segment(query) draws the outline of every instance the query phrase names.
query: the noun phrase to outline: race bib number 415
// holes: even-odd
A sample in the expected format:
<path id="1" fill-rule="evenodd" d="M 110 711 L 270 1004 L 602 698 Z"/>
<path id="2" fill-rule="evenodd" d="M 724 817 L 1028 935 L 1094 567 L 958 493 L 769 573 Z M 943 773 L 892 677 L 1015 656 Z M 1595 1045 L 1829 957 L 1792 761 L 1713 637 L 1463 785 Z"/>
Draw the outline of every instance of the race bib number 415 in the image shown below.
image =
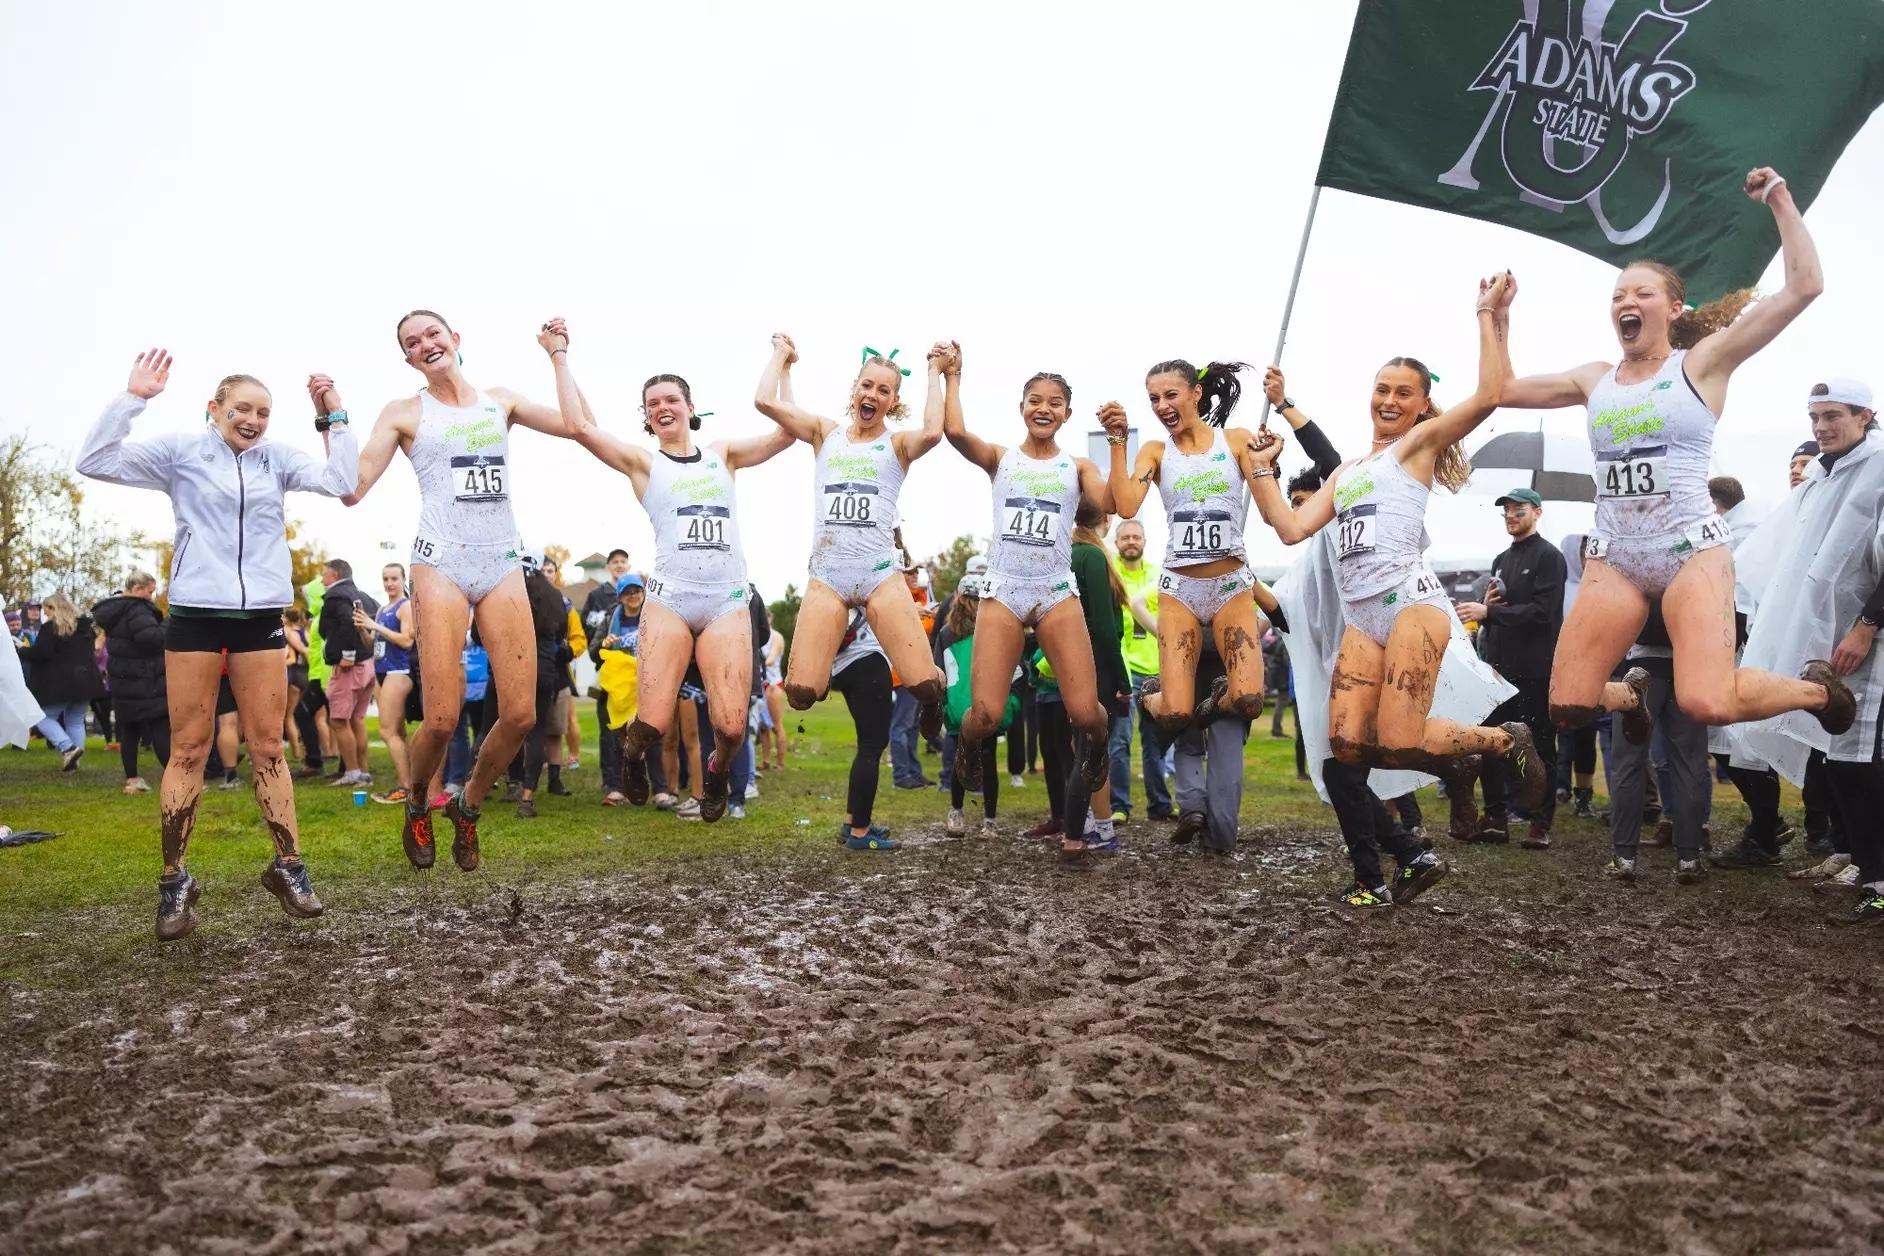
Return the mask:
<path id="1" fill-rule="evenodd" d="M 1669 496 L 1670 489 L 1666 446 L 1656 446 L 1622 452 L 1598 454 L 1596 474 L 1599 495 L 1608 498 L 1631 499 Z"/>
<path id="2" fill-rule="evenodd" d="M 455 501 L 464 502 L 492 502 L 506 500 L 506 471 L 505 458 L 500 455 L 460 455 L 451 457 L 450 463 Z"/>
<path id="3" fill-rule="evenodd" d="M 1054 543 L 1061 510 L 1059 503 L 1038 498 L 1006 498 L 1003 505 L 1001 539 L 1019 544 L 1051 548 Z"/>

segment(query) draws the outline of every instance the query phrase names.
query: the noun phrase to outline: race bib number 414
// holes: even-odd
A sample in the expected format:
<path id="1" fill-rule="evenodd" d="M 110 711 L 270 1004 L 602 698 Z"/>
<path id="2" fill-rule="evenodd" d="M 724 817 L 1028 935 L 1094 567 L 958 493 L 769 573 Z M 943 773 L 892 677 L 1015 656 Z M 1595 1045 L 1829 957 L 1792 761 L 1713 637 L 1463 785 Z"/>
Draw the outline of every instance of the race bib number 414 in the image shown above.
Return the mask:
<path id="1" fill-rule="evenodd" d="M 1001 539 L 1018 544 L 1050 548 L 1054 543 L 1061 510 L 1059 503 L 1038 498 L 1007 498 L 1003 505 Z"/>

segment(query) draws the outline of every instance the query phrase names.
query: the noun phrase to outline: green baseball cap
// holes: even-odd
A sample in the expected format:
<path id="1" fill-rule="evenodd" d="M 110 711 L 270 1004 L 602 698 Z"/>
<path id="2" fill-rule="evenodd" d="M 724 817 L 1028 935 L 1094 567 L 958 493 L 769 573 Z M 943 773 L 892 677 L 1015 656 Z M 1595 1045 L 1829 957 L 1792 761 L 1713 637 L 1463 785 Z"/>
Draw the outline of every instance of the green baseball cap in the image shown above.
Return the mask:
<path id="1" fill-rule="evenodd" d="M 1539 494 L 1528 488 L 1517 488 L 1510 491 L 1496 499 L 1494 504 L 1501 507 L 1511 503 L 1522 503 L 1541 509 L 1543 505 L 1543 501 Z"/>

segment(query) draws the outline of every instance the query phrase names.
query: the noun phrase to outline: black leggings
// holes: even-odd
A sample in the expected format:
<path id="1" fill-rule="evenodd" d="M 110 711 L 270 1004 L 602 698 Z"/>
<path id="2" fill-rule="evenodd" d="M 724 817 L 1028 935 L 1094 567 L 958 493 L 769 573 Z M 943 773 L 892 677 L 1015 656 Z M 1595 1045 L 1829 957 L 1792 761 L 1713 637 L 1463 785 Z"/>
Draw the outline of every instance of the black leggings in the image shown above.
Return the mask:
<path id="1" fill-rule="evenodd" d="M 118 723 L 121 760 L 126 779 L 139 776 L 138 755 L 140 742 L 147 739 L 161 767 L 166 766 L 170 755 L 170 728 L 167 716 L 148 720 L 136 721 L 119 716 Z"/>
<path id="2" fill-rule="evenodd" d="M 523 759 L 522 787 L 534 793 L 538 785 L 545 759 L 546 740 L 551 733 L 561 732 L 560 728 L 552 728 L 557 696 L 567 682 L 558 670 L 547 674 L 539 667 L 535 696 L 536 719 L 526 740 Z M 552 783 L 560 779 L 560 762 L 552 771 Z"/>
<path id="3" fill-rule="evenodd" d="M 113 741 L 113 708 L 109 694 L 91 701 L 90 708 L 102 738 L 107 743 Z"/>
<path id="4" fill-rule="evenodd" d="M 1039 742 L 1042 758 L 1042 770 L 1046 783 L 1052 815 L 1061 820 L 1063 835 L 1078 837 L 1083 831 L 1091 803 L 1075 753 L 1076 738 L 1063 701 L 1038 702 L 1039 722 Z"/>
<path id="5" fill-rule="evenodd" d="M 1018 776 L 1030 770 L 1036 759 L 1038 751 L 1038 716 L 1033 692 L 1018 688 L 1019 713 L 1007 733 L 1007 765 L 1010 776 Z"/>
<path id="6" fill-rule="evenodd" d="M 981 743 L 979 752 L 982 764 L 982 804 L 984 816 L 989 819 L 996 818 L 999 786 L 999 775 L 996 769 L 996 735 L 991 735 Z M 959 754 L 958 750 L 958 767 L 952 777 L 951 794 L 951 806 L 959 811 L 964 805 L 966 794 L 959 767 Z M 1009 730 L 1010 747 L 1013 743 L 1017 730 Z"/>
<path id="7" fill-rule="evenodd" d="M 830 687 L 843 695 L 854 723 L 856 747 L 849 774 L 847 804 L 853 828 L 869 828 L 878 785 L 882 757 L 888 747 L 893 696 L 889 664 L 882 655 L 870 654 L 849 665 L 831 678 Z"/>
<path id="8" fill-rule="evenodd" d="M 1593 775 L 1596 769 L 1598 736 L 1596 725 L 1590 724 L 1564 734 L 1572 748 L 1571 760 L 1573 772 L 1580 775 Z M 1568 786 L 1568 782 L 1559 783 Z"/>

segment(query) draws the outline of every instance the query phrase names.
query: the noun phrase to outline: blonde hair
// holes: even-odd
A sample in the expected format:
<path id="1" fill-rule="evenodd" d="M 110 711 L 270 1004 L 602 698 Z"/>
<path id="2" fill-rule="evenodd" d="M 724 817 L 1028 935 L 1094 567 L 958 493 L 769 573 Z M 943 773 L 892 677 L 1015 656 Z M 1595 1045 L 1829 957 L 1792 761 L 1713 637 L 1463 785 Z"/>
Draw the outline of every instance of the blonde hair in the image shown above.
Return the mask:
<path id="1" fill-rule="evenodd" d="M 865 359 L 861 365 L 856 379 L 861 381 L 863 370 L 873 365 L 889 368 L 896 377 L 895 389 L 897 397 L 896 404 L 883 416 L 885 421 L 905 419 L 909 414 L 908 406 L 901 400 L 900 389 L 903 371 L 895 362 L 881 355 L 874 355 Z M 857 419 L 857 398 L 854 380 L 852 391 L 847 402 L 846 413 L 852 419 Z"/>
<path id="2" fill-rule="evenodd" d="M 242 384 L 252 384 L 269 394 L 268 388 L 258 379 L 249 374 L 234 374 L 225 377 L 219 382 L 213 398 L 214 403 L 220 405 L 224 403 L 235 386 Z"/>
<path id="3" fill-rule="evenodd" d="M 1666 264 L 1641 258 L 1632 262 L 1624 270 L 1638 267 L 1651 270 L 1661 277 L 1671 300 L 1683 310 L 1670 325 L 1669 338 L 1673 349 L 1690 349 L 1707 337 L 1730 326 L 1758 297 L 1755 289 L 1745 288 L 1731 291 L 1699 308 L 1687 308 L 1685 283 L 1677 272 Z"/>
<path id="4" fill-rule="evenodd" d="M 78 608 L 63 591 L 56 591 L 42 601 L 43 620 L 54 626 L 61 636 L 71 636 L 75 633 L 80 615 Z"/>

